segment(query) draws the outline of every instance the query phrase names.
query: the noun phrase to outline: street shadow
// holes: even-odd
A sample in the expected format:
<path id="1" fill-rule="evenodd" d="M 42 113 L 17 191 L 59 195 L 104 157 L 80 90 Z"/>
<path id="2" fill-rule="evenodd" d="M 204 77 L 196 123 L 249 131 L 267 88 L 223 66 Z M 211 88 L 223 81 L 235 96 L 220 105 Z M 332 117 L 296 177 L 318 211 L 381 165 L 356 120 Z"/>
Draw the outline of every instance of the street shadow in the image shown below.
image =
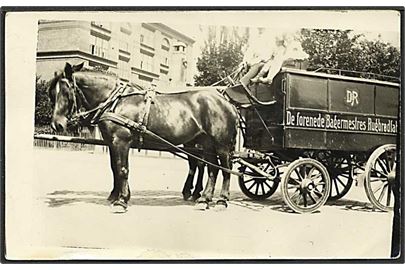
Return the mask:
<path id="1" fill-rule="evenodd" d="M 108 206 L 111 204 L 107 199 L 109 192 L 95 191 L 83 191 L 59 190 L 46 194 L 44 200 L 48 207 L 54 208 L 71 205 L 79 203 Z M 184 201 L 181 192 L 177 191 L 163 190 L 137 190 L 132 193 L 131 199 L 128 206 L 192 206 L 196 203 L 192 201 Z M 242 192 L 235 191 L 231 193 L 229 204 L 255 211 L 260 211 L 264 209 L 269 209 L 280 212 L 293 214 L 297 214 L 285 204 L 280 193 L 273 194 L 270 198 L 260 201 L 253 200 L 245 196 Z M 341 210 L 346 211 L 377 212 L 384 212 L 374 209 L 370 203 L 355 200 L 345 199 L 344 198 L 336 201 L 329 201 L 325 204 L 329 206 L 334 206 Z M 214 198 L 214 203 L 219 196 L 216 191 Z M 313 213 L 318 213 L 321 211 L 316 211 Z"/>
<path id="2" fill-rule="evenodd" d="M 231 204 L 235 205 L 255 211 L 259 211 L 266 208 L 277 211 L 286 213 L 297 214 L 287 206 L 284 202 L 282 198 L 281 194 L 273 194 L 270 198 L 263 200 L 254 200 L 246 197 L 243 193 L 239 192 L 234 192 L 231 197 L 230 205 Z"/>
<path id="3" fill-rule="evenodd" d="M 336 201 L 329 201 L 325 204 L 331 206 L 335 206 L 341 210 L 348 211 L 372 212 L 378 212 L 385 213 L 375 208 L 374 208 L 372 204 L 368 202 L 346 199 L 343 198 Z"/>
<path id="4" fill-rule="evenodd" d="M 230 203 L 238 206 L 250 209 L 254 211 L 259 211 L 263 209 L 268 208 L 275 211 L 287 213 L 296 213 L 287 206 L 284 201 L 282 197 L 281 193 L 274 194 L 269 198 L 261 201 L 255 200 L 250 199 L 240 192 L 235 192 L 231 197 Z M 325 205 L 332 206 L 336 206 L 338 209 L 346 211 L 376 212 L 384 213 L 377 209 L 373 208 L 372 203 L 342 198 L 336 201 L 327 201 Z M 311 214 L 318 213 L 323 209 L 321 207 L 320 209 Z"/>
<path id="5" fill-rule="evenodd" d="M 62 190 L 60 191 L 56 191 L 46 194 L 44 199 L 47 206 L 52 208 L 71 205 L 80 203 L 101 205 L 109 207 L 110 203 L 107 199 L 109 192 L 87 191 L 78 191 Z M 155 191 L 147 190 L 143 190 L 139 191 L 134 191 L 128 204 L 130 206 L 136 205 L 139 206 L 171 206 L 194 205 L 194 201 L 184 201 L 181 192 L 160 190 Z"/>

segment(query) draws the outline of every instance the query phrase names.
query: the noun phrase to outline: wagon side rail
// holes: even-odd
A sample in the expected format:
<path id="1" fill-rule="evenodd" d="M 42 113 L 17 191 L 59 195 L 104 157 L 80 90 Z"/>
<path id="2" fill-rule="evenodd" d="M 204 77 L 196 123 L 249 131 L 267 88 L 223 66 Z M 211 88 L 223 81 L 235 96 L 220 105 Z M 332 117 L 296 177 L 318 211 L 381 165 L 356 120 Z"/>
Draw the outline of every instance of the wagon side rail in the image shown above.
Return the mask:
<path id="1" fill-rule="evenodd" d="M 336 74 L 341 76 L 345 76 L 362 78 L 369 79 L 380 80 L 398 83 L 401 81 L 398 77 L 367 72 L 361 71 L 356 71 L 341 69 L 322 67 L 315 70 L 313 71 L 315 72 L 319 72 Z"/>

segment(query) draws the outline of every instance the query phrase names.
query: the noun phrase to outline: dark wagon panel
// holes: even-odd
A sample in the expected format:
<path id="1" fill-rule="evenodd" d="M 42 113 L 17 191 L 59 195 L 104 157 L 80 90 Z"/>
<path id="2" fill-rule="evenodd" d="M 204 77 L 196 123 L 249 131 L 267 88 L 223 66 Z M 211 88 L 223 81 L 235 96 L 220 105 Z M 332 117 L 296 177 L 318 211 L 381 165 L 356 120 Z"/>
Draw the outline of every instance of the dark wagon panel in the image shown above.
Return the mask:
<path id="1" fill-rule="evenodd" d="M 262 85 L 251 92 L 262 100 L 267 101 L 273 99 L 277 101 L 275 105 L 250 107 L 245 111 L 246 121 L 245 147 L 262 151 L 272 151 L 280 149 L 293 149 L 334 150 L 355 152 L 360 151 L 370 151 L 380 145 L 396 143 L 399 90 L 399 84 L 379 81 L 287 69 L 283 69 L 276 77 L 271 87 Z M 258 117 L 255 109 L 259 112 L 266 124 L 274 140 L 270 140 L 270 136 Z"/>

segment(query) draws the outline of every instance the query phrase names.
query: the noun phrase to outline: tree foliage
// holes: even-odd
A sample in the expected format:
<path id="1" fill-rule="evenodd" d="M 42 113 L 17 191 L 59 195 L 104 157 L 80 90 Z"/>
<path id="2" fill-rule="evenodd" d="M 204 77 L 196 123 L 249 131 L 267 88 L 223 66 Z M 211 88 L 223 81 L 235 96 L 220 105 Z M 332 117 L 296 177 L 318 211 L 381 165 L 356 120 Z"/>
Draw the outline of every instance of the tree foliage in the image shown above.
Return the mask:
<path id="1" fill-rule="evenodd" d="M 35 105 L 35 124 L 36 126 L 43 125 L 49 125 L 51 120 L 52 114 L 52 106 L 49 98 L 47 88 L 48 90 L 48 83 L 44 80 L 41 79 L 40 76 L 36 76 L 36 82 Z"/>
<path id="2" fill-rule="evenodd" d="M 322 67 L 355 71 L 367 72 L 392 76 L 399 77 L 400 71 L 400 54 L 399 50 L 388 43 L 383 42 L 379 40 L 375 41 L 364 40 L 362 35 L 356 35 L 350 30 L 303 29 L 301 32 L 301 43 L 305 52 L 309 54 L 309 70 L 314 70 Z"/>
<path id="3" fill-rule="evenodd" d="M 213 84 L 221 80 L 225 76 L 231 74 L 243 60 L 243 54 L 242 50 L 243 42 L 227 41 L 218 44 L 214 41 L 209 41 L 211 42 L 206 42 L 205 46 L 202 51 L 202 55 L 198 58 L 197 63 L 197 68 L 199 73 L 194 77 L 195 83 L 198 86 L 208 86 Z M 226 83 L 222 83 L 223 86 Z"/>

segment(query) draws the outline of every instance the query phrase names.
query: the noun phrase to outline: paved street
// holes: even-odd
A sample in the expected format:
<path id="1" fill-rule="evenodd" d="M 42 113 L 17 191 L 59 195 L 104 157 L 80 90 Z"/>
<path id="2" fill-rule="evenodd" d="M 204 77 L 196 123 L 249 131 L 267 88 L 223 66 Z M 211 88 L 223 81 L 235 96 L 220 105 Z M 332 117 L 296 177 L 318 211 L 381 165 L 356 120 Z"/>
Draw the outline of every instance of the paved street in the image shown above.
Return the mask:
<path id="1" fill-rule="evenodd" d="M 112 175 L 110 171 L 108 155 L 100 153 L 65 151 L 38 148 L 34 150 L 36 190 L 34 190 L 32 209 L 35 218 L 21 217 L 21 222 L 29 223 L 31 249 L 23 256 L 50 258 L 79 258 L 111 258 L 130 259 L 163 258 L 173 259 L 184 258 L 326 258 L 384 258 L 389 256 L 392 214 L 372 211 L 362 187 L 353 187 L 350 193 L 334 205 L 327 205 L 321 208 L 320 212 L 304 215 L 292 213 L 285 208 L 279 192 L 263 202 L 254 202 L 246 198 L 240 191 L 235 177 L 231 182 L 232 198 L 229 208 L 223 212 L 218 212 L 213 209 L 206 211 L 193 210 L 193 203 L 183 201 L 180 193 L 187 171 L 187 163 L 179 159 L 143 157 L 131 156 L 130 169 L 130 183 L 132 194 L 129 210 L 126 214 L 112 214 L 106 200 L 112 185 Z M 217 181 L 218 191 L 222 181 Z"/>

